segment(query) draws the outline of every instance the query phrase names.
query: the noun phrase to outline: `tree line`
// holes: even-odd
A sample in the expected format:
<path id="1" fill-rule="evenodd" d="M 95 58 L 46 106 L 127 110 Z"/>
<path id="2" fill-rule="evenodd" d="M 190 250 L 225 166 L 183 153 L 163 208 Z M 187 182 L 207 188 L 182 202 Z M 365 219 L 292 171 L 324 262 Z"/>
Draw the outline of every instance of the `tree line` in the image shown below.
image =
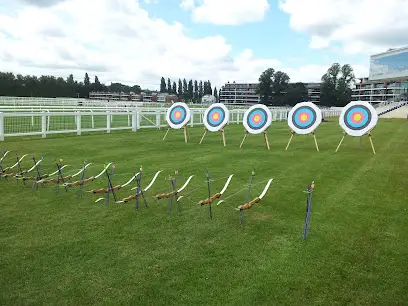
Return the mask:
<path id="1" fill-rule="evenodd" d="M 187 82 L 185 78 L 183 80 L 179 79 L 177 83 L 169 78 L 167 78 L 167 83 L 164 77 L 162 77 L 160 83 L 160 93 L 166 93 L 174 95 L 177 95 L 179 99 L 188 102 L 199 103 L 204 95 L 213 95 L 217 101 L 218 99 L 218 92 L 215 86 L 213 91 L 210 80 L 202 82 L 204 81 L 191 80 L 191 79 Z"/>
<path id="2" fill-rule="evenodd" d="M 49 75 L 44 75 L 39 77 L 28 75 L 24 76 L 20 74 L 15 75 L 9 72 L 0 72 L 0 96 L 42 97 L 53 98 L 57 97 L 88 98 L 90 92 L 94 91 L 111 92 L 121 92 L 130 93 L 128 92 L 140 93 L 142 90 L 139 85 L 129 86 L 119 83 L 111 83 L 110 85 L 106 85 L 100 82 L 96 75 L 92 83 L 89 76 L 86 72 L 82 82 L 74 81 L 74 77 L 71 73 L 66 79 Z"/>
<path id="3" fill-rule="evenodd" d="M 44 75 L 39 77 L 30 75 L 24 76 L 20 74 L 15 75 L 9 72 L 0 72 L 0 96 L 45 97 L 57 97 L 88 98 L 91 91 L 109 92 L 139 93 L 143 92 L 151 92 L 151 90 L 143 89 L 138 85 L 129 86 L 120 83 L 102 84 L 96 75 L 91 83 L 90 76 L 86 72 L 83 81 L 77 81 L 72 74 L 66 78 Z M 267 105 L 290 106 L 300 102 L 309 100 L 307 87 L 302 82 L 290 83 L 290 77 L 284 72 L 268 68 L 259 77 L 259 81 L 256 92 L 260 97 L 260 103 Z M 352 91 L 351 87 L 355 79 L 352 67 L 347 64 L 342 66 L 338 63 L 334 63 L 321 78 L 320 91 L 320 105 L 329 106 L 343 106 L 350 102 Z M 160 86 L 160 92 L 179 96 L 179 100 L 188 102 L 199 103 L 204 95 L 214 95 L 217 101 L 221 90 L 213 89 L 210 80 L 204 81 L 178 79 L 177 83 L 168 78 L 161 77 Z"/>
<path id="4" fill-rule="evenodd" d="M 280 71 L 276 71 L 272 68 L 268 68 L 260 75 L 256 93 L 260 95 L 261 103 L 267 105 L 286 106 L 284 105 L 292 106 L 297 103 L 309 100 L 308 94 L 308 90 L 303 83 L 290 83 L 290 77 L 284 72 Z M 325 106 L 344 106 L 351 101 L 352 90 L 351 87 L 355 79 L 354 73 L 352 67 L 347 64 L 342 66 L 338 63 L 334 63 L 321 78 L 320 91 L 320 100 L 319 104 Z"/>

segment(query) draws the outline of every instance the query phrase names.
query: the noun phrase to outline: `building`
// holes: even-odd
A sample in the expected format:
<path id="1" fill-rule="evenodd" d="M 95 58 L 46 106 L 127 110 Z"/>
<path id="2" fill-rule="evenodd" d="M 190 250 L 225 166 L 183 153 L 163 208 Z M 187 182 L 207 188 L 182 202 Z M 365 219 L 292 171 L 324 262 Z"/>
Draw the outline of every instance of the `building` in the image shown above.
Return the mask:
<path id="1" fill-rule="evenodd" d="M 201 103 L 206 105 L 210 105 L 211 104 L 216 103 L 216 99 L 214 95 L 204 95 L 201 99 Z"/>
<path id="2" fill-rule="evenodd" d="M 308 101 L 315 103 L 319 103 L 320 101 L 320 97 L 321 89 L 320 91 L 321 85 L 321 83 L 304 83 L 304 84 L 308 91 Z M 298 102 L 302 102 L 304 101 L 300 101 Z"/>
<path id="3" fill-rule="evenodd" d="M 167 93 L 161 93 L 157 94 L 157 102 L 160 103 L 167 103 L 178 102 L 178 97 L 175 95 L 174 95 Z"/>
<path id="4" fill-rule="evenodd" d="M 260 103 L 260 96 L 256 94 L 256 90 L 259 83 L 228 83 L 221 88 L 219 96 L 219 102 L 226 104 L 230 103 L 239 104 L 253 104 Z M 308 92 L 309 101 L 316 103 L 320 103 L 320 83 L 304 83 L 305 87 L 307 88 Z M 298 102 L 303 102 L 302 100 Z"/>
<path id="5" fill-rule="evenodd" d="M 403 47 L 405 48 L 390 49 L 386 52 L 370 56 L 370 63 L 369 78 L 359 78 L 354 90 L 353 88 L 352 100 L 358 100 L 375 102 L 388 101 L 398 101 L 407 99 L 408 87 L 408 47 Z"/>
<path id="6" fill-rule="evenodd" d="M 234 83 L 236 82 L 230 83 L 229 82 L 223 86 L 220 90 L 219 97 L 219 102 L 226 104 L 255 104 L 260 102 L 260 96 L 256 94 L 256 90 L 258 83 Z"/>

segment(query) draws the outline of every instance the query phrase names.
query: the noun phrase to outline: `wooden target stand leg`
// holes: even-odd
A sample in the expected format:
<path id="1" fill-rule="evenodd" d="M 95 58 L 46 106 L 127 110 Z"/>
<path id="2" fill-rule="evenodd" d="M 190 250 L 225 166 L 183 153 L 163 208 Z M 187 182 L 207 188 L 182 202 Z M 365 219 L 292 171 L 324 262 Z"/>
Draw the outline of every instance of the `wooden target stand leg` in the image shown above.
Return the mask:
<path id="1" fill-rule="evenodd" d="M 225 136 L 224 127 L 220 130 L 220 134 L 221 132 L 224 147 L 226 147 L 226 141 Z M 208 131 L 205 127 L 204 129 L 204 133 L 199 143 L 199 144 L 203 144 L 202 143 Z"/>
<path id="2" fill-rule="evenodd" d="M 268 150 L 270 150 L 269 140 L 268 139 L 267 132 L 266 130 L 262 133 L 264 134 L 264 138 L 265 144 Z M 245 140 L 247 137 L 249 133 L 247 130 L 242 141 L 240 145 L 240 147 L 241 149 L 243 145 Z"/>
<path id="3" fill-rule="evenodd" d="M 185 143 L 187 143 L 189 138 L 189 134 L 187 128 L 187 124 L 183 127 L 184 133 Z M 166 132 L 164 138 L 163 136 L 163 140 L 165 140 L 171 128 L 169 126 Z"/>
<path id="4" fill-rule="evenodd" d="M 169 131 L 170 131 L 170 127 L 168 125 L 168 128 L 163 138 L 163 140 L 165 140 Z"/>
<path id="5" fill-rule="evenodd" d="M 318 146 L 317 139 L 315 133 L 315 131 L 311 132 L 312 136 L 313 134 L 314 141 L 316 148 L 316 150 L 319 152 L 320 151 Z M 291 131 L 291 136 L 285 149 L 285 151 L 287 151 L 293 138 L 295 134 L 295 132 L 293 131 Z"/>
<path id="6" fill-rule="evenodd" d="M 371 135 L 371 131 L 369 131 L 367 135 L 368 135 L 370 142 L 373 153 L 375 155 L 376 153 L 372 139 Z M 343 136 L 340 141 L 337 147 L 335 152 L 337 153 L 346 135 L 346 133 L 344 133 Z M 360 140 L 360 147 L 361 145 L 361 138 Z"/>

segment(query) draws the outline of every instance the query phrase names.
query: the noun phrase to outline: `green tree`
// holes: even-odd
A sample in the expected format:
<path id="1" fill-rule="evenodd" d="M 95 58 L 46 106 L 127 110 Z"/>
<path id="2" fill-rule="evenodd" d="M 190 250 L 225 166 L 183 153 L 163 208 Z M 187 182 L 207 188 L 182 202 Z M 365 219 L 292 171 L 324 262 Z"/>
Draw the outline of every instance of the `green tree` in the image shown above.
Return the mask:
<path id="1" fill-rule="evenodd" d="M 355 79 L 354 73 L 352 67 L 347 64 L 342 66 L 338 63 L 334 63 L 321 78 L 321 91 L 320 104 L 327 106 L 336 106 L 340 107 L 344 106 L 351 101 L 351 96 L 352 92 L 351 87 Z"/>
<path id="2" fill-rule="evenodd" d="M 293 106 L 297 104 L 298 103 L 303 102 L 308 100 L 308 91 L 306 87 L 303 83 L 299 82 L 297 83 L 292 83 L 288 85 L 288 87 L 287 92 L 285 96 L 285 101 L 284 105 Z"/>
<path id="3" fill-rule="evenodd" d="M 194 91 L 193 98 L 195 103 L 199 103 L 199 89 L 197 80 L 194 80 Z"/>
<path id="4" fill-rule="evenodd" d="M 201 81 L 199 82 L 198 95 L 198 102 L 201 103 L 201 100 L 204 94 L 203 82 Z"/>
<path id="5" fill-rule="evenodd" d="M 176 95 L 177 93 L 177 86 L 175 81 L 173 81 L 172 90 L 172 94 Z"/>
<path id="6" fill-rule="evenodd" d="M 273 92 L 272 85 L 274 78 L 275 71 L 273 68 L 269 68 L 264 71 L 263 71 L 258 80 L 259 80 L 259 84 L 257 85 L 257 89 L 256 91 L 259 96 L 260 94 L 260 103 L 267 105 L 271 105 L 272 103 L 272 98 Z"/>
<path id="7" fill-rule="evenodd" d="M 213 96 L 215 97 L 216 101 L 217 103 L 218 101 L 218 92 L 216 87 L 214 87 Z"/>
<path id="8" fill-rule="evenodd" d="M 188 100 L 191 101 L 193 100 L 194 89 L 193 86 L 193 81 L 191 80 L 189 80 L 188 85 Z"/>
<path id="9" fill-rule="evenodd" d="M 188 85 L 186 80 L 184 77 L 183 82 L 183 99 L 186 103 L 188 99 Z"/>
<path id="10" fill-rule="evenodd" d="M 203 90 L 204 95 L 212 95 L 212 93 L 211 82 L 209 81 L 204 81 Z"/>
<path id="11" fill-rule="evenodd" d="M 167 93 L 171 94 L 172 92 L 172 84 L 170 78 L 168 78 L 167 81 Z"/>
<path id="12" fill-rule="evenodd" d="M 276 71 L 273 76 L 272 82 L 271 87 L 272 85 L 272 101 L 273 105 L 277 105 L 281 106 L 285 104 L 285 96 L 287 92 L 290 78 L 287 74 L 281 71 Z"/>
<path id="13" fill-rule="evenodd" d="M 166 82 L 164 78 L 164 77 L 161 78 L 160 87 L 160 93 L 165 93 L 166 91 Z"/>
<path id="14" fill-rule="evenodd" d="M 178 81 L 178 98 L 181 99 L 183 95 L 183 93 L 182 82 L 180 78 Z"/>
<path id="15" fill-rule="evenodd" d="M 84 85 L 88 87 L 89 85 L 90 87 L 90 79 L 88 73 L 85 73 L 84 81 Z"/>

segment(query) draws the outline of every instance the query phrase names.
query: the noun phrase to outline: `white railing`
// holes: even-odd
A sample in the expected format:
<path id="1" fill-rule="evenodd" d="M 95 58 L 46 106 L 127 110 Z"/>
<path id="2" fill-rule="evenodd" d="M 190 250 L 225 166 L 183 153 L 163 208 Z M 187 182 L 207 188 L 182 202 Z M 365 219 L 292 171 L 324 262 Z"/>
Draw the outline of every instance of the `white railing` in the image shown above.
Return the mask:
<path id="1" fill-rule="evenodd" d="M 0 141 L 4 141 L 4 137 L 40 135 L 44 138 L 49 134 L 74 133 L 80 135 L 85 132 L 104 132 L 109 133 L 115 130 L 130 130 L 136 133 L 139 129 L 148 128 L 154 128 L 159 129 L 163 127 L 167 127 L 166 116 L 167 110 L 162 108 L 150 109 L 129 108 L 125 111 L 119 110 L 114 110 L 64 111 L 65 112 L 48 110 L 36 111 L 0 112 Z M 188 126 L 203 125 L 203 121 L 204 109 L 191 109 L 192 116 Z M 235 109 L 230 111 L 230 119 L 229 124 L 241 124 L 246 109 Z M 289 110 L 285 109 L 271 109 L 273 121 L 286 121 Z M 323 118 L 340 116 L 340 111 L 334 110 L 322 110 Z"/>

